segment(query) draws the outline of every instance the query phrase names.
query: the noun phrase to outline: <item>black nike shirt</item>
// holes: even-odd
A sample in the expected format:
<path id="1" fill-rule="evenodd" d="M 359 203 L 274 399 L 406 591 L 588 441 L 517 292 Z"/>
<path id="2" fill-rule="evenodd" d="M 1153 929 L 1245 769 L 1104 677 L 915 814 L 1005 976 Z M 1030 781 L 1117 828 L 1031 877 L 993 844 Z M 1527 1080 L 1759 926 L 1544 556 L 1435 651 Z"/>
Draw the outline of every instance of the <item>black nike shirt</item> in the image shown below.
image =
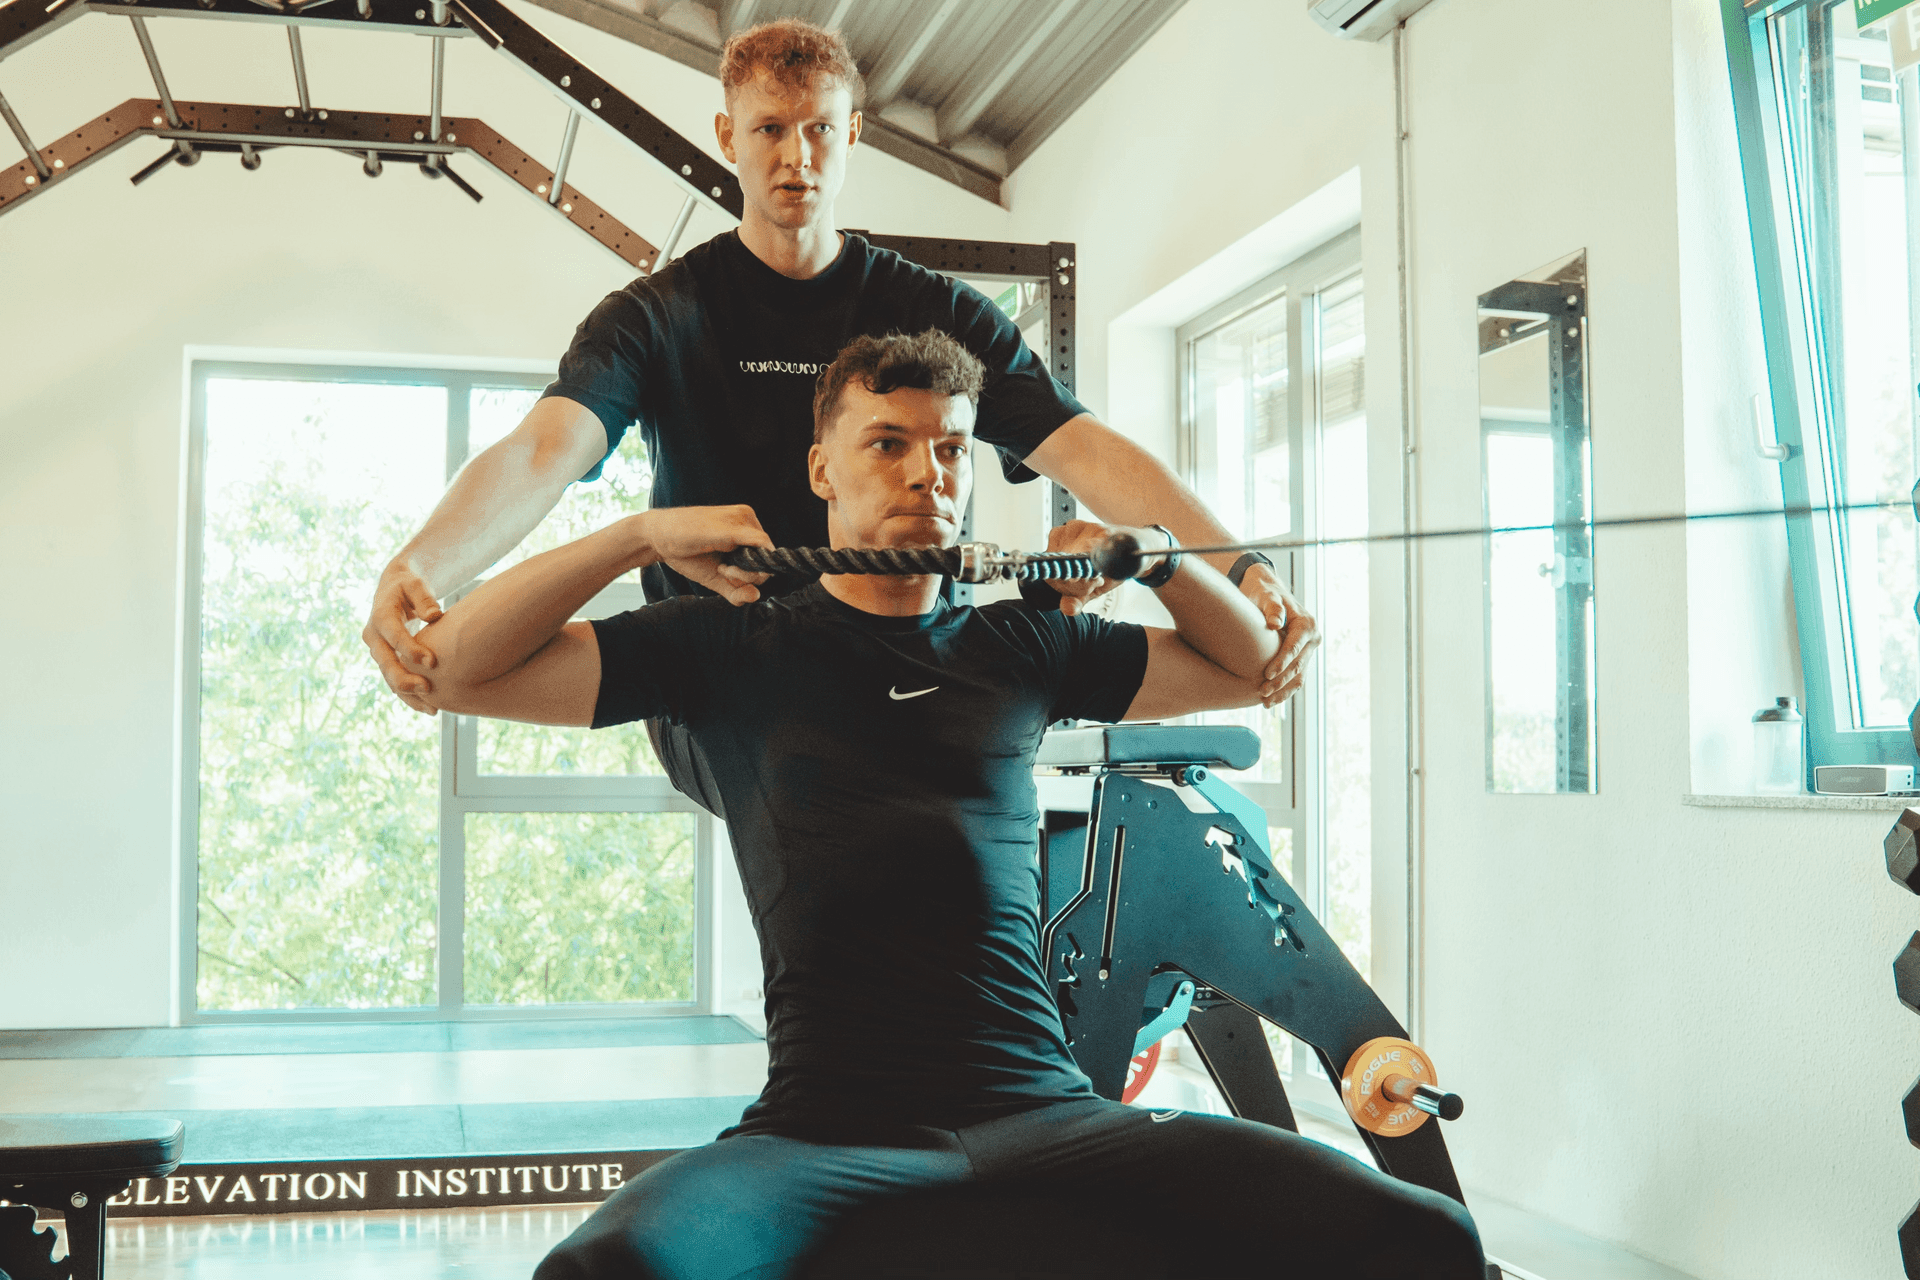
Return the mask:
<path id="1" fill-rule="evenodd" d="M 819 584 L 740 608 L 713 597 L 684 597 L 594 622 L 602 664 L 595 728 L 661 715 L 686 726 L 714 771 L 762 952 L 771 1072 L 766 1089 L 731 1132 L 846 1133 L 868 1123 L 959 1128 L 1052 1101 L 1094 1096 L 1072 1059 L 1041 966 L 1034 753 L 1047 724 L 1065 718 L 1118 721 L 1141 686 L 1148 656 L 1144 629 L 1085 614 L 1040 613 L 1012 601 L 901 618 L 871 615 L 838 601 Z"/>
<path id="2" fill-rule="evenodd" d="M 951 335 L 985 363 L 988 376 L 978 407 L 975 436 L 997 447 L 1010 478 L 1033 478 L 1020 463 L 1059 426 L 1087 410 L 1053 378 L 1008 317 L 980 292 L 846 232 L 840 254 L 828 269 L 812 279 L 794 280 L 765 265 L 730 231 L 606 297 L 579 326 L 547 395 L 570 398 L 591 410 L 606 428 L 609 455 L 636 422 L 653 465 L 652 506 L 746 504 L 752 507 L 776 546 L 827 546 L 826 504 L 808 488 L 805 460 L 812 440 L 812 402 L 817 376 L 853 338 L 938 329 Z M 641 575 L 649 601 L 705 591 L 659 564 Z M 762 590 L 779 595 L 805 584 L 806 579 L 775 578 Z"/>

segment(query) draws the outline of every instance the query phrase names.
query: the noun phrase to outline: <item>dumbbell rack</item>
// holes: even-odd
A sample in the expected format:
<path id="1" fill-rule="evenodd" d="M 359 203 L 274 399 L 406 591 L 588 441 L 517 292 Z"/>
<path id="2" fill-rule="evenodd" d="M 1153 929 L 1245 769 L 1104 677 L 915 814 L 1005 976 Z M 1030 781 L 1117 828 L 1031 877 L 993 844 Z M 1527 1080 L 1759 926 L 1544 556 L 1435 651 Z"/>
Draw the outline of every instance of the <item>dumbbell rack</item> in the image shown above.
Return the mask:
<path id="1" fill-rule="evenodd" d="M 1884 839 L 1884 854 L 1890 878 L 1920 896 L 1920 809 L 1908 808 L 1900 814 Z M 1907 1009 L 1920 1014 L 1920 931 L 1915 931 L 1893 962 L 1896 996 Z M 1920 1203 L 1916 1204 L 1899 1227 L 1898 1233 L 1904 1273 L 1912 1280 L 1920 1280 Z M 1915 1147 L 1920 1147 L 1920 1078 L 1916 1080 L 1902 1100 L 1904 1130 Z"/>

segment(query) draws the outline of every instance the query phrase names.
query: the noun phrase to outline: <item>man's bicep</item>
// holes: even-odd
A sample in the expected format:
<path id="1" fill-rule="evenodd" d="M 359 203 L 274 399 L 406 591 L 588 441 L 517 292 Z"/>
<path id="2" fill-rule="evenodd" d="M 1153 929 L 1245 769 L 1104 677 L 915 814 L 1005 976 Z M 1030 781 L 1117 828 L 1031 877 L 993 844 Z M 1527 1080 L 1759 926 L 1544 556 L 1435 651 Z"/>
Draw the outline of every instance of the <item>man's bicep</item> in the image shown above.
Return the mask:
<path id="1" fill-rule="evenodd" d="M 584 726 L 591 724 L 600 687 L 601 665 L 599 646 L 590 622 L 571 622 L 519 667 L 491 681 L 445 690 L 441 708 L 456 713 L 541 724 Z"/>
<path id="2" fill-rule="evenodd" d="M 596 469 L 611 450 L 614 438 L 601 417 L 592 407 L 561 393 L 542 396 L 514 431 L 530 452 L 533 468 L 541 475 L 551 471 L 563 476 L 569 481 L 585 477 Z"/>
<path id="3" fill-rule="evenodd" d="M 1166 719 L 1208 710 L 1221 710 L 1255 705 L 1260 701 L 1258 681 L 1249 681 L 1228 672 L 1192 648 L 1176 631 L 1163 628 L 1147 628 L 1148 655 L 1145 676 L 1123 719 L 1130 721 Z"/>

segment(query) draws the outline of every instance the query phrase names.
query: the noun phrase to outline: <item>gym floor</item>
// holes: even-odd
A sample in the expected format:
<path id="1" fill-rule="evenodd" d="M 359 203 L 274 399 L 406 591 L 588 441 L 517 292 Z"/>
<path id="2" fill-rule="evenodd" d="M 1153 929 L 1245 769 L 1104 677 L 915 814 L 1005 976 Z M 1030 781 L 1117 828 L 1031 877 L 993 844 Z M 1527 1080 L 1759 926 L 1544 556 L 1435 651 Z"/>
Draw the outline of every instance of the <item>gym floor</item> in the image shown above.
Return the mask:
<path id="1" fill-rule="evenodd" d="M 109 1224 L 106 1271 L 111 1280 L 400 1280 L 435 1280 L 447 1276 L 471 1280 L 527 1280 L 540 1259 L 590 1214 L 592 1205 L 498 1210 L 454 1210 L 423 1213 L 389 1212 L 336 1213 L 296 1216 L 125 1220 Z"/>
<path id="2" fill-rule="evenodd" d="M 136 1031 L 0 1032 L 0 1091 L 10 1111 L 141 1111 L 174 1115 L 186 1123 L 188 1157 L 203 1161 L 389 1155 L 470 1150 L 593 1150 L 697 1145 L 730 1122 L 765 1081 L 765 1045 L 731 1019 L 673 1019 L 537 1026 L 399 1024 L 382 1027 L 203 1027 Z M 109 1220 L 106 1273 L 114 1280 L 425 1280 L 429 1277 L 527 1280 L 538 1261 L 592 1211 L 593 1205 Z M 1225 1110 L 1210 1081 L 1170 1046 L 1140 1104 L 1206 1111 Z M 1302 1132 L 1366 1158 L 1352 1127 L 1301 1115 Z"/>

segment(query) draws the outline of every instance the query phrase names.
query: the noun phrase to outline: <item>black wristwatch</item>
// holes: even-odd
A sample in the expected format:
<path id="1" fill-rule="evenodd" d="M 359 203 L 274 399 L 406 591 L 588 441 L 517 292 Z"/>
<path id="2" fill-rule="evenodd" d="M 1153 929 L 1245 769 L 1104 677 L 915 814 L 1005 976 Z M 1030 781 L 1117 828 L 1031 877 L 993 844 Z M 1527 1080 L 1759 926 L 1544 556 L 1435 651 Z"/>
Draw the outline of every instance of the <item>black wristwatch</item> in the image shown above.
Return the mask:
<path id="1" fill-rule="evenodd" d="M 1177 571 L 1181 557 L 1178 540 L 1165 527 L 1151 523 L 1144 528 L 1155 530 L 1165 536 L 1171 550 L 1163 554 L 1162 562 L 1154 569 L 1139 576 L 1136 580 L 1142 585 L 1151 589 L 1157 589 L 1167 584 Z"/>
<path id="2" fill-rule="evenodd" d="M 1241 587 L 1246 573 L 1256 563 L 1264 565 L 1272 570 L 1274 562 L 1267 556 L 1257 551 L 1251 551 L 1241 555 L 1233 564 L 1227 574 L 1229 581 L 1237 588 Z"/>

